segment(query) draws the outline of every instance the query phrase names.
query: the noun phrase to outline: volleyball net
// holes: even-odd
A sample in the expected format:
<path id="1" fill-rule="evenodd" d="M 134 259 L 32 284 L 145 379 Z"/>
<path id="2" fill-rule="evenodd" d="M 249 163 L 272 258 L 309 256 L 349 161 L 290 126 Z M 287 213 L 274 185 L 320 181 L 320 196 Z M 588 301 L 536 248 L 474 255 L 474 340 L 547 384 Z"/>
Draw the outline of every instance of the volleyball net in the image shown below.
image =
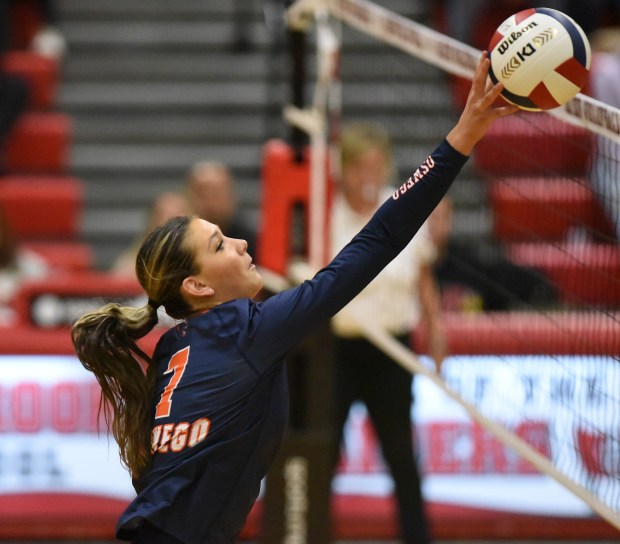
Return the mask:
<path id="1" fill-rule="evenodd" d="M 430 370 L 429 364 L 393 341 L 389 335 L 373 326 L 370 310 L 360 322 L 370 340 L 410 371 L 423 375 L 480 427 L 541 473 L 546 474 L 615 527 L 620 529 L 620 253 L 619 248 L 620 110 L 582 93 L 563 107 L 543 113 L 522 112 L 495 123 L 448 194 L 451 205 L 450 259 L 438 274 L 451 357 L 441 376 Z M 316 48 L 312 102 L 307 108 L 286 107 L 285 118 L 310 136 L 309 265 L 315 271 L 324 261 L 330 188 L 337 178 L 337 145 L 340 126 L 350 121 L 370 121 L 383 125 L 391 135 L 399 178 L 404 180 L 454 125 L 481 52 L 410 18 L 364 0 L 299 0 L 288 9 L 288 26 L 305 33 Z M 416 346 L 424 354 L 424 332 L 416 333 Z M 466 357 L 479 356 L 475 364 Z"/>

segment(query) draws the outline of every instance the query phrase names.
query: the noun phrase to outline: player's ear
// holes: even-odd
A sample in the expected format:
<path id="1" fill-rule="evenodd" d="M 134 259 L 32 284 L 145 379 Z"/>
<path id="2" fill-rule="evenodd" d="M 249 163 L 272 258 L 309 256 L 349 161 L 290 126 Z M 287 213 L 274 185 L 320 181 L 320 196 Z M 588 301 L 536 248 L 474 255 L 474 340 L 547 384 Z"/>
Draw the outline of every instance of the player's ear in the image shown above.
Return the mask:
<path id="1" fill-rule="evenodd" d="M 195 276 L 189 276 L 184 279 L 182 283 L 181 288 L 185 293 L 191 297 L 200 297 L 200 298 L 213 296 L 214 292 L 214 289 L 203 281 Z"/>

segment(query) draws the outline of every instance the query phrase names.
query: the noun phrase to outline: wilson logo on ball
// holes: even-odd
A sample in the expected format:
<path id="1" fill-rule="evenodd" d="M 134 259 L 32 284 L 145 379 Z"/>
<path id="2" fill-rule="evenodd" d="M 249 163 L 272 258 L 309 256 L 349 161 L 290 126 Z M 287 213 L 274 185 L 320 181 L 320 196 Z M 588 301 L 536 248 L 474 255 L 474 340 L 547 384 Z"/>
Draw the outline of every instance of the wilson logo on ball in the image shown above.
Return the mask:
<path id="1" fill-rule="evenodd" d="M 562 12 L 548 8 L 532 8 L 516 13 L 504 21 L 498 28 L 490 41 L 488 54 L 491 60 L 490 78 L 495 82 L 501 81 L 504 86 L 502 93 L 503 98 L 525 110 L 538 111 L 550 109 L 563 105 L 574 97 L 586 84 L 590 66 L 591 56 L 590 46 L 586 35 L 576 22 Z"/>
<path id="2" fill-rule="evenodd" d="M 532 38 L 532 41 L 523 47 L 521 51 L 517 51 L 515 56 L 509 59 L 507 65 L 503 68 L 501 73 L 503 79 L 507 79 L 517 72 L 523 62 L 534 54 L 543 46 L 551 40 L 555 34 L 554 29 L 547 29 L 540 34 Z"/>
<path id="3" fill-rule="evenodd" d="M 512 44 L 524 34 L 530 30 L 537 27 L 537 23 L 533 22 L 527 25 L 526 25 L 518 32 L 512 32 L 511 35 L 498 46 L 498 52 L 503 55 L 509 48 L 511 43 Z"/>

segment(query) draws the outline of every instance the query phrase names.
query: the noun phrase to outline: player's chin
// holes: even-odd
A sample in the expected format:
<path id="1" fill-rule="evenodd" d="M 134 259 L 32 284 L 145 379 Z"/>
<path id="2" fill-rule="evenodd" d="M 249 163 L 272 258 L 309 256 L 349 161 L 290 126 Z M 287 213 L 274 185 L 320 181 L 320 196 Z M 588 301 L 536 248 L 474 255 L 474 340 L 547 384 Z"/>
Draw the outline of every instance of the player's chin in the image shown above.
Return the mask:
<path id="1" fill-rule="evenodd" d="M 263 286 L 263 279 L 258 270 L 254 267 L 252 271 L 253 275 L 252 281 L 252 285 L 255 292 L 254 293 L 252 298 L 257 295 L 262 290 Z"/>

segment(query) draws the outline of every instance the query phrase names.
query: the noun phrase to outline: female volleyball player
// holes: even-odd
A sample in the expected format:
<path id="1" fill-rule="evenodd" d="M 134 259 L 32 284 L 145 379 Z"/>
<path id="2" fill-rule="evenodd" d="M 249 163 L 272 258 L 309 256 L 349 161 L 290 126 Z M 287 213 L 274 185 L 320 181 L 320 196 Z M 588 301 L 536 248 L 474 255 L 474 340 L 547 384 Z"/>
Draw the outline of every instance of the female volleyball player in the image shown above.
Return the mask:
<path id="1" fill-rule="evenodd" d="M 514 107 L 493 105 L 502 87 L 487 82 L 489 62 L 484 55 L 479 63 L 463 114 L 446 138 L 403 185 L 381 207 L 362 231 L 313 279 L 261 302 L 251 301 L 263 285 L 243 240 L 227 238 L 216 225 L 194 217 L 174 218 L 147 237 L 138 254 L 135 271 L 150 300 L 146 306 L 137 309 L 110 304 L 83 316 L 72 328 L 72 338 L 80 361 L 94 374 L 102 387 L 105 411 L 112 416 L 111 428 L 120 448 L 121 458 L 132 474 L 137 496 L 120 517 L 117 527 L 117 538 L 143 543 L 234 543 L 258 494 L 260 483 L 275 455 L 285 427 L 288 409 L 285 357 L 306 333 L 338 312 L 402 250 L 436 206 L 493 120 L 516 111 Z M 162 336 L 151 359 L 134 343 L 154 327 L 160 304 L 170 316 L 184 321 Z"/>

